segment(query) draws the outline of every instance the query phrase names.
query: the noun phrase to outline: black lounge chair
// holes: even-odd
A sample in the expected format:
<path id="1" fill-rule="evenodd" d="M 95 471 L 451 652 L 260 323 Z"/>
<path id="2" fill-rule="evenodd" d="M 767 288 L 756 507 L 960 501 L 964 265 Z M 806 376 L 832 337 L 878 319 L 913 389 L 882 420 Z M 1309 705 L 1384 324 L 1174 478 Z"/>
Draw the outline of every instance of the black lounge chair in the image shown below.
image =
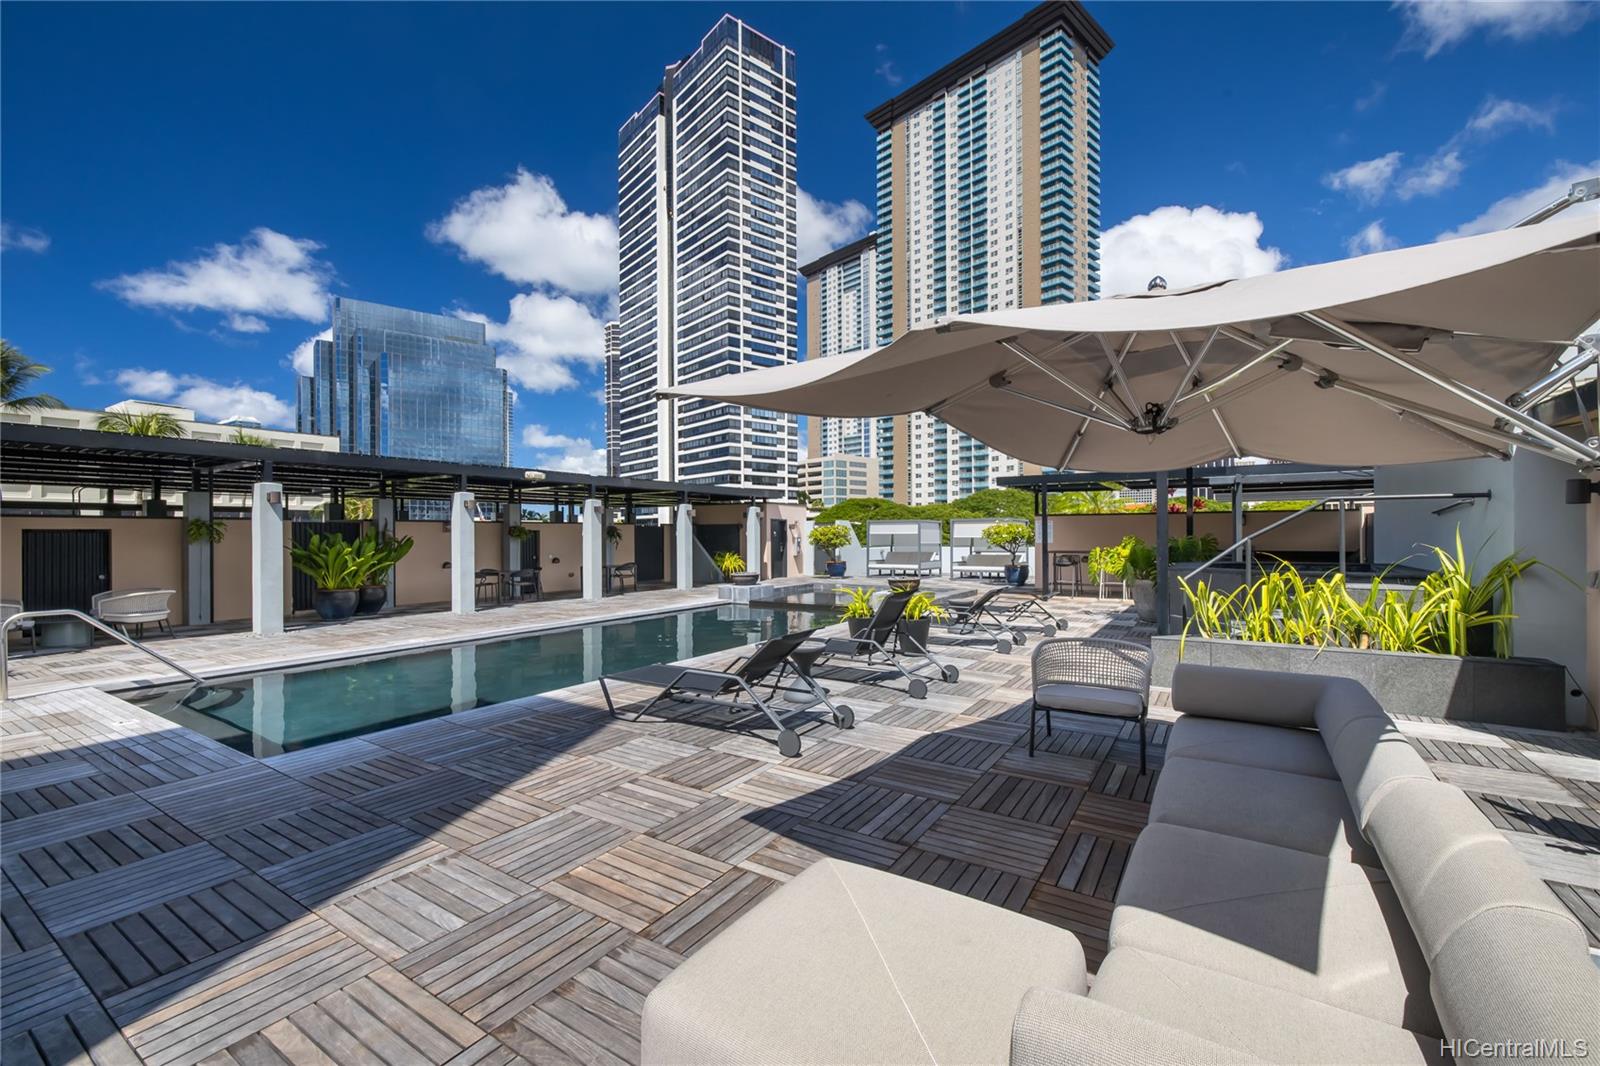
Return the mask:
<path id="1" fill-rule="evenodd" d="M 951 615 L 943 624 L 952 631 L 961 634 L 981 632 L 993 640 L 999 653 L 1008 655 L 1013 645 L 1022 647 L 1026 642 L 1026 634 L 1013 623 L 1014 608 L 1009 610 L 997 601 L 1011 590 L 1009 586 L 999 586 L 986 591 L 976 599 L 952 600 L 941 604 Z"/>
<path id="2" fill-rule="evenodd" d="M 940 662 L 914 641 L 897 640 L 895 652 L 890 650 L 889 643 L 895 635 L 907 604 L 915 593 L 906 590 L 893 592 L 880 601 L 868 623 L 856 635 L 809 641 L 794 653 L 793 659 L 808 676 L 815 666 L 836 658 L 862 660 L 866 666 L 876 666 L 881 660 L 907 680 L 908 694 L 915 698 L 926 698 L 927 682 L 900 663 L 901 656 L 913 656 L 924 660 L 938 670 L 943 681 L 954 683 L 960 678 L 957 666 Z"/>
<path id="3" fill-rule="evenodd" d="M 834 723 L 841 728 L 852 728 L 855 714 L 846 704 L 834 705 L 824 688 L 800 668 L 793 656 L 815 630 L 806 630 L 768 639 L 724 670 L 669 664 L 658 664 L 601 676 L 599 681 L 611 715 L 617 714 L 607 681 L 659 688 L 659 692 L 632 717 L 636 722 L 663 698 L 715 704 L 731 712 L 756 710 L 766 717 L 777 730 L 777 746 L 783 757 L 796 757 L 801 751 L 800 737 L 787 725 L 786 718 L 821 703 L 831 713 Z M 785 676 L 792 670 L 806 692 L 817 698 L 804 706 L 781 711 L 773 705 Z M 765 700 L 756 689 L 765 684 L 771 687 Z M 741 695 L 748 697 L 749 703 L 739 701 Z"/>

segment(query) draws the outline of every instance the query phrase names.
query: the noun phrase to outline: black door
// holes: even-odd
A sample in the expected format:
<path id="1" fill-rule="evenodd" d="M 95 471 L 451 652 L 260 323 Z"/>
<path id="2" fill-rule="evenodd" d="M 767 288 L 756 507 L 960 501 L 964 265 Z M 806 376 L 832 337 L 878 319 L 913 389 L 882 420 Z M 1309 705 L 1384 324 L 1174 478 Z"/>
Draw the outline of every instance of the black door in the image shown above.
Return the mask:
<path id="1" fill-rule="evenodd" d="M 93 595 L 111 589 L 110 534 L 109 530 L 23 530 L 22 535 L 23 604 L 27 610 L 74 609 L 89 613 Z"/>
<path id="2" fill-rule="evenodd" d="M 773 519 L 770 524 L 771 554 L 771 577 L 776 578 L 787 577 L 788 532 L 786 519 Z"/>
<path id="3" fill-rule="evenodd" d="M 694 524 L 695 535 L 706 552 L 714 558 L 720 553 L 725 552 L 740 553 L 742 526 L 735 524 Z"/>
<path id="4" fill-rule="evenodd" d="M 361 523 L 348 521 L 328 522 L 296 521 L 291 524 L 291 544 L 297 547 L 305 547 L 313 535 L 320 534 L 326 535 L 340 534 L 348 541 L 353 541 L 361 535 L 362 529 Z M 292 611 L 313 610 L 315 585 L 312 579 L 295 569 L 292 578 Z"/>
<path id="5" fill-rule="evenodd" d="M 637 568 L 636 575 L 639 583 L 658 582 L 665 580 L 664 553 L 664 527 L 639 525 L 634 527 L 635 535 L 635 559 Z"/>

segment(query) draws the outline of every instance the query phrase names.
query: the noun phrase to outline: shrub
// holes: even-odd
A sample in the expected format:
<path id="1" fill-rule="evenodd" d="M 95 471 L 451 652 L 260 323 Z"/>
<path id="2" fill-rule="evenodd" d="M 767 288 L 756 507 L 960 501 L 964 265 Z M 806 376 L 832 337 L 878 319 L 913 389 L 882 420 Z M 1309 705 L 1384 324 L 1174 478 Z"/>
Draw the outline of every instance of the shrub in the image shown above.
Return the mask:
<path id="1" fill-rule="evenodd" d="M 809 541 L 812 545 L 825 551 L 830 561 L 838 562 L 838 551 L 852 543 L 852 538 L 847 527 L 836 525 L 815 525 L 809 533 Z"/>
<path id="2" fill-rule="evenodd" d="M 1020 557 L 1025 548 L 1035 543 L 1031 525 L 1018 522 L 993 523 L 982 531 L 982 537 L 992 545 L 1011 554 L 1014 565 L 1020 565 Z"/>

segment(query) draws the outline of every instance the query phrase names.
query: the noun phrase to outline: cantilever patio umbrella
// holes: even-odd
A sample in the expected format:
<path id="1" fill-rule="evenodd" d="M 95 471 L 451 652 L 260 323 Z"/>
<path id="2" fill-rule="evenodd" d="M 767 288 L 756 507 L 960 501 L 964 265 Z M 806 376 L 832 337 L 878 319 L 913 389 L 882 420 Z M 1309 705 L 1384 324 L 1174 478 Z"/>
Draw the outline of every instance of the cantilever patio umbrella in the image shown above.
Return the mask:
<path id="1" fill-rule="evenodd" d="M 908 333 L 879 350 L 682 384 L 664 391 L 807 415 L 858 417 L 927 412 L 1004 452 L 1048 468 L 1124 472 L 1186 467 L 1215 458 L 1249 456 L 1329 464 L 1393 464 L 1506 454 L 1511 445 L 1535 449 L 1583 468 L 1600 465 L 1600 448 L 1550 429 L 1526 413 L 1532 403 L 1597 359 L 1596 339 L 1577 336 L 1600 316 L 1600 217 L 1580 212 L 1519 228 L 1177 291 L 959 316 Z M 1581 354 L 1557 366 L 1559 355 L 1576 343 Z"/>

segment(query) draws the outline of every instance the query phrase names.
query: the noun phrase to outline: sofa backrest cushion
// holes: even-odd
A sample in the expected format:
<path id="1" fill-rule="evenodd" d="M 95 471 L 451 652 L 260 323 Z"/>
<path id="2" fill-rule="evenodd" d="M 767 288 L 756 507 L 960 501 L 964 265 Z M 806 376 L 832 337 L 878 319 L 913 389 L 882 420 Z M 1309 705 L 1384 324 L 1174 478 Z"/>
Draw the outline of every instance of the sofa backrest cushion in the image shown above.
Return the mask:
<path id="1" fill-rule="evenodd" d="M 1407 780 L 1395 783 L 1375 799 L 1366 833 L 1379 853 L 1431 972 L 1431 992 L 1446 1037 L 1487 1041 L 1587 1040 L 1589 1048 L 1600 1048 L 1600 973 L 1589 959 L 1584 930 L 1547 887 L 1536 878 L 1512 846 L 1459 789 L 1437 781 Z"/>
<path id="2" fill-rule="evenodd" d="M 1175 669 L 1172 684 L 1172 706 L 1185 714 L 1278 726 L 1308 728 L 1315 725 L 1315 710 L 1328 679 L 1312 675 L 1178 663 Z"/>
<path id="3" fill-rule="evenodd" d="M 1376 803 L 1386 791 L 1404 781 L 1434 781 L 1434 777 L 1422 759 L 1366 689 L 1352 680 L 1327 678 L 1315 711 L 1315 720 L 1323 742 L 1345 788 L 1359 828 L 1365 833 Z"/>

